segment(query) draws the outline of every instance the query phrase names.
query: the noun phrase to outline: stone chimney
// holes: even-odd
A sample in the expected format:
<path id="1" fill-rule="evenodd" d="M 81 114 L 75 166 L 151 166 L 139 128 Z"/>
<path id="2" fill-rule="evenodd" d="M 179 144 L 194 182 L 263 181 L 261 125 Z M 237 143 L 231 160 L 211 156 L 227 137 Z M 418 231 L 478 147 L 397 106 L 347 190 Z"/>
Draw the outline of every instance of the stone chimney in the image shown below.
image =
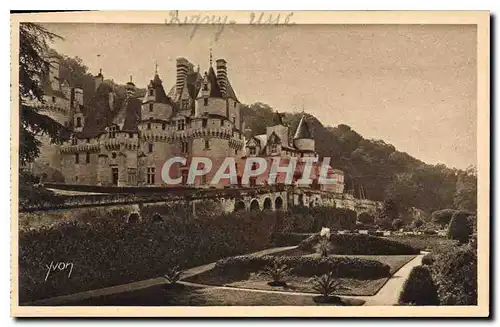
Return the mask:
<path id="1" fill-rule="evenodd" d="M 227 62 L 223 59 L 218 59 L 217 61 L 216 59 L 217 80 L 218 83 L 223 97 L 226 97 L 227 93 Z"/>
<path id="2" fill-rule="evenodd" d="M 132 81 L 132 76 L 130 76 L 130 80 L 126 85 L 126 94 L 127 98 L 131 98 L 135 96 L 136 89 L 135 85 Z"/>
<path id="3" fill-rule="evenodd" d="M 176 63 L 176 89 L 179 93 L 181 91 L 183 87 L 187 77 L 188 71 L 190 67 L 192 65 L 187 59 L 180 57 L 182 58 L 177 58 Z"/>

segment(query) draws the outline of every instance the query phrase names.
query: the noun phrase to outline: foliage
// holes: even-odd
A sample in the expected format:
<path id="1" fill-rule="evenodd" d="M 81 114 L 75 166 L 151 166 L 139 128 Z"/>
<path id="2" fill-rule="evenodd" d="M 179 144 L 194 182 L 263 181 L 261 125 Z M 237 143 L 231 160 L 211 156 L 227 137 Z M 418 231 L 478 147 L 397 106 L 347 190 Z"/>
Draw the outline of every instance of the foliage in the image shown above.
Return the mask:
<path id="1" fill-rule="evenodd" d="M 450 209 L 441 209 L 443 210 L 439 210 L 432 212 L 431 217 L 433 222 L 441 226 L 445 226 L 448 225 L 452 217 L 457 211 L 458 210 Z"/>
<path id="2" fill-rule="evenodd" d="M 279 246 L 277 247 L 286 246 L 293 246 L 297 245 L 302 241 L 307 238 L 310 234 L 296 233 L 273 233 L 273 242 L 274 246 Z"/>
<path id="3" fill-rule="evenodd" d="M 33 23 L 20 23 L 19 83 L 20 126 L 19 135 L 19 158 L 21 165 L 23 165 L 33 161 L 39 154 L 41 143 L 38 137 L 43 134 L 47 135 L 53 143 L 59 143 L 68 137 L 68 130 L 64 127 L 47 116 L 38 112 L 40 110 L 32 105 L 33 100 L 43 103 L 44 88 L 42 83 L 46 80 L 50 65 L 46 58 L 49 49 L 48 43 L 60 37 L 50 32 L 41 26 Z"/>
<path id="4" fill-rule="evenodd" d="M 381 254 L 390 255 L 395 255 L 418 254 L 420 250 L 409 245 L 384 238 L 361 234 L 339 234 L 335 235 L 331 235 L 330 240 L 333 249 L 331 254 L 358 255 L 356 254 L 374 255 Z M 299 249 L 307 251 L 313 251 L 316 245 L 321 239 L 318 233 L 301 242 L 298 247 Z"/>
<path id="5" fill-rule="evenodd" d="M 423 219 L 418 218 L 413 221 L 413 227 L 417 229 L 418 229 L 424 226 L 425 223 Z"/>
<path id="6" fill-rule="evenodd" d="M 312 207 L 314 208 L 296 206 L 298 207 L 291 207 L 290 213 L 286 214 L 286 219 L 291 221 L 292 230 L 295 232 L 314 232 L 325 226 L 333 230 L 342 229 L 353 229 L 356 225 L 356 217 L 357 215 L 355 211 L 348 209 L 322 206 Z"/>
<path id="7" fill-rule="evenodd" d="M 422 259 L 422 265 L 430 266 L 434 263 L 435 259 L 433 254 L 431 253 L 427 253 Z"/>
<path id="8" fill-rule="evenodd" d="M 447 239 L 446 237 L 434 235 L 391 235 L 393 236 L 384 237 L 385 239 L 394 241 L 408 245 L 421 250 L 431 251 L 433 252 L 440 249 L 447 248 L 455 246 L 457 242 L 453 240 Z"/>
<path id="9" fill-rule="evenodd" d="M 54 205 L 58 205 L 64 203 L 64 198 L 58 196 L 52 191 L 47 189 L 37 182 L 39 182 L 39 178 L 27 172 L 21 171 L 19 174 L 19 207 L 33 206 Z"/>
<path id="10" fill-rule="evenodd" d="M 417 266 L 412 269 L 408 278 L 405 282 L 399 298 L 399 304 L 425 305 L 438 305 L 439 303 L 437 288 L 432 279 L 430 271 L 425 266 Z"/>
<path id="11" fill-rule="evenodd" d="M 323 257 L 328 257 L 329 251 L 330 251 L 332 247 L 330 241 L 330 239 L 325 237 L 321 237 L 320 241 L 317 244 L 315 248 L 319 254 Z"/>
<path id="12" fill-rule="evenodd" d="M 459 173 L 456 184 L 456 192 L 454 196 L 454 206 L 460 210 L 463 210 L 473 212 L 477 212 L 477 173 L 475 167 L 469 167 L 467 170 Z"/>
<path id="13" fill-rule="evenodd" d="M 290 274 L 291 270 L 286 264 L 281 264 L 277 261 L 275 261 L 269 265 L 264 268 L 264 274 L 270 278 L 271 278 L 273 282 L 283 282 L 285 277 L 286 277 Z"/>
<path id="14" fill-rule="evenodd" d="M 458 240 L 461 243 L 467 243 L 473 232 L 473 228 L 472 223 L 469 218 L 469 214 L 461 211 L 456 211 L 453 215 L 448 227 L 447 237 L 454 240 Z"/>
<path id="15" fill-rule="evenodd" d="M 312 282 L 314 290 L 321 294 L 325 297 L 328 297 L 338 290 L 341 284 L 341 281 L 336 280 L 333 271 L 328 273 L 320 276 L 313 276 Z"/>
<path id="16" fill-rule="evenodd" d="M 370 225 L 374 224 L 375 218 L 375 217 L 366 212 L 362 212 L 358 217 L 358 221 L 366 225 Z"/>
<path id="17" fill-rule="evenodd" d="M 346 257 L 329 257 L 291 256 L 273 256 L 267 255 L 263 256 L 247 255 L 229 257 L 216 262 L 215 268 L 224 274 L 234 272 L 257 272 L 262 270 L 267 266 L 271 265 L 275 262 L 286 265 L 291 268 L 294 275 L 308 277 L 325 274 L 333 271 L 336 277 L 346 278 L 367 279 L 376 279 L 389 276 L 390 270 L 389 266 L 378 261 L 358 258 Z"/>
<path id="18" fill-rule="evenodd" d="M 256 251 L 269 247 L 271 243 L 271 233 L 275 222 L 273 213 L 256 213 L 247 212 L 229 215 L 222 215 L 209 221 L 201 219 L 170 219 L 164 224 L 153 223 L 145 218 L 144 223 L 130 224 L 120 223 L 118 217 L 114 220 L 94 219 L 92 224 L 72 222 L 48 228 L 19 232 L 19 242 L 20 298 L 21 302 L 131 282 L 164 275 L 166 268 L 177 265 L 182 269 L 214 261 L 223 257 Z M 45 283 L 46 270 L 40 268 L 55 260 L 74 263 L 75 268 L 70 278 L 65 274 L 51 274 Z"/>
<path id="19" fill-rule="evenodd" d="M 477 305 L 477 249 L 469 244 L 469 245 L 451 247 L 436 254 L 435 260 L 432 267 L 433 276 L 438 288 L 439 299 L 442 305 Z"/>
<path id="20" fill-rule="evenodd" d="M 403 226 L 403 220 L 401 219 L 396 219 L 392 222 L 392 226 L 393 230 L 398 230 L 402 228 Z"/>
<path id="21" fill-rule="evenodd" d="M 183 273 L 181 269 L 180 271 L 179 265 L 175 265 L 175 266 L 168 268 L 165 274 L 164 273 L 164 277 L 168 284 L 172 285 L 177 283 L 181 278 Z"/>

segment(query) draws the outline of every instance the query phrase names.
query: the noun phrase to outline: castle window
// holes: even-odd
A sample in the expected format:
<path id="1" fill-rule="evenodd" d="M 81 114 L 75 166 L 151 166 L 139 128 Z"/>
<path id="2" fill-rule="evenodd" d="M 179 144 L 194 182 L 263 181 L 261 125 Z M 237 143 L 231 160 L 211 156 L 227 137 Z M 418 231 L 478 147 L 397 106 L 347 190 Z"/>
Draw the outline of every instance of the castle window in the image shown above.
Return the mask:
<path id="1" fill-rule="evenodd" d="M 149 143 L 148 146 L 148 152 L 151 153 L 153 152 L 153 143 Z"/>
<path id="2" fill-rule="evenodd" d="M 149 111 L 152 112 L 153 112 L 153 103 L 150 103 L 149 106 Z"/>
<path id="3" fill-rule="evenodd" d="M 129 133 L 128 136 L 129 134 L 129 138 L 133 138 L 133 133 Z"/>
<path id="4" fill-rule="evenodd" d="M 210 141 L 209 140 L 205 140 L 205 150 L 211 149 L 210 148 Z"/>
<path id="5" fill-rule="evenodd" d="M 189 100 L 187 99 L 183 99 L 182 102 L 182 108 L 184 109 L 188 109 L 189 105 Z"/>
<path id="6" fill-rule="evenodd" d="M 52 96 L 52 102 L 55 103 L 56 101 L 56 97 L 54 96 Z"/>
<path id="7" fill-rule="evenodd" d="M 115 126 L 111 126 L 109 129 L 109 138 L 115 138 L 116 136 L 117 127 Z"/>
<path id="8" fill-rule="evenodd" d="M 90 152 L 87 152 L 86 155 L 86 163 L 89 164 L 90 162 Z"/>
<path id="9" fill-rule="evenodd" d="M 271 153 L 277 153 L 278 151 L 278 149 L 277 144 L 272 144 L 271 147 Z"/>
<path id="10" fill-rule="evenodd" d="M 188 151 L 188 143 L 184 141 L 182 142 L 181 143 L 181 153 L 187 153 Z"/>
<path id="11" fill-rule="evenodd" d="M 182 118 L 181 120 L 178 120 L 177 123 L 177 130 L 184 130 L 185 126 L 185 122 Z"/>
<path id="12" fill-rule="evenodd" d="M 149 92 L 149 96 L 153 96 L 154 94 L 154 89 L 150 89 Z"/>
<path id="13" fill-rule="evenodd" d="M 147 184 L 155 184 L 155 168 L 153 167 L 148 167 L 147 170 Z"/>
<path id="14" fill-rule="evenodd" d="M 202 127 L 205 128 L 207 127 L 207 119 L 205 118 L 203 118 L 202 123 Z"/>
<path id="15" fill-rule="evenodd" d="M 129 185 L 135 185 L 136 183 L 136 178 L 137 172 L 136 168 L 128 168 L 127 173 L 127 180 Z"/>
<path id="16" fill-rule="evenodd" d="M 234 103 L 234 108 L 236 108 L 237 104 L 236 100 Z"/>
<path id="17" fill-rule="evenodd" d="M 151 128 L 151 123 L 147 123 L 147 129 L 150 130 Z"/>
<path id="18" fill-rule="evenodd" d="M 76 120 L 76 127 L 82 127 L 81 118 L 82 117 L 77 117 Z"/>
<path id="19" fill-rule="evenodd" d="M 75 164 L 79 164 L 79 153 L 76 153 L 75 156 Z"/>
<path id="20" fill-rule="evenodd" d="M 112 158 L 115 159 L 117 156 L 116 152 L 113 152 L 112 154 Z"/>
<path id="21" fill-rule="evenodd" d="M 256 148 L 255 147 L 251 147 L 250 150 L 250 155 L 256 155 Z"/>
<path id="22" fill-rule="evenodd" d="M 72 140 L 72 145 L 77 145 L 77 140 L 75 136 L 73 136 L 71 142 Z"/>
<path id="23" fill-rule="evenodd" d="M 204 98 L 204 106 L 208 106 L 208 98 Z"/>
<path id="24" fill-rule="evenodd" d="M 164 122 L 162 125 L 162 130 L 165 130 L 166 129 L 166 125 Z"/>
<path id="25" fill-rule="evenodd" d="M 208 84 L 206 83 L 204 83 L 203 87 L 203 91 L 208 91 Z"/>

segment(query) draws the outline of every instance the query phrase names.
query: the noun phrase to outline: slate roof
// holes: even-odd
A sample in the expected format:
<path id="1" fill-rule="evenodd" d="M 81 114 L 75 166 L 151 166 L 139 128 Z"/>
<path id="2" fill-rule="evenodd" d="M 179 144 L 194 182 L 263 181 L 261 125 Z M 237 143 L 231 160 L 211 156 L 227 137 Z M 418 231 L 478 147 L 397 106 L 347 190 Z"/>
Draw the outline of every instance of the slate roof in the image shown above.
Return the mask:
<path id="1" fill-rule="evenodd" d="M 304 114 L 300 120 L 295 134 L 294 139 L 312 139 L 313 137 L 312 131 L 306 118 Z"/>
<path id="2" fill-rule="evenodd" d="M 211 68 L 210 66 L 207 77 L 208 79 L 210 91 L 210 97 L 221 98 L 222 98 L 222 94 L 218 83 L 216 74 L 212 66 Z"/>

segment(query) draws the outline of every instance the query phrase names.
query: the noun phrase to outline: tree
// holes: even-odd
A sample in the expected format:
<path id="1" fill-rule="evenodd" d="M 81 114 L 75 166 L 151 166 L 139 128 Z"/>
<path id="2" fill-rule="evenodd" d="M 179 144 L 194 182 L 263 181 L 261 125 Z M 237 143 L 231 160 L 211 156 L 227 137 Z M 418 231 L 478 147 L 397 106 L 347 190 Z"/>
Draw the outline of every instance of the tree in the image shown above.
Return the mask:
<path id="1" fill-rule="evenodd" d="M 389 220 L 392 221 L 395 219 L 399 218 L 399 207 L 397 202 L 391 199 L 384 201 L 380 219 L 381 218 L 384 218 Z"/>
<path id="2" fill-rule="evenodd" d="M 405 305 L 405 304 L 420 305 L 439 305 L 438 289 L 434 283 L 430 272 L 428 268 L 423 266 L 417 266 L 412 269 L 408 278 L 405 282 L 399 298 L 399 303 Z"/>
<path id="3" fill-rule="evenodd" d="M 473 232 L 473 228 L 472 223 L 467 212 L 458 211 L 453 214 L 452 218 L 448 227 L 447 236 L 450 239 L 458 240 L 461 243 L 467 243 Z"/>
<path id="4" fill-rule="evenodd" d="M 461 210 L 469 211 L 474 212 L 477 210 L 477 173 L 475 167 L 471 166 L 465 171 L 459 173 L 458 178 L 456 184 L 456 192 L 454 196 L 454 203 L 455 207 Z"/>
<path id="5" fill-rule="evenodd" d="M 458 210 L 450 209 L 441 209 L 443 210 L 439 210 L 432 212 L 431 217 L 433 222 L 443 227 L 449 224 L 450 221 L 452 217 L 457 211 Z"/>
<path id="6" fill-rule="evenodd" d="M 49 117 L 38 112 L 38 109 L 30 104 L 33 99 L 44 103 L 42 82 L 46 77 L 50 64 L 44 57 L 48 50 L 48 42 L 60 37 L 48 31 L 44 28 L 36 24 L 30 23 L 21 23 L 20 28 L 19 84 L 20 123 L 19 140 L 19 153 L 20 163 L 25 164 L 34 160 L 39 154 L 39 148 L 42 144 L 36 137 L 43 134 L 48 135 L 52 143 L 59 143 L 68 136 L 68 132 L 65 127 L 56 122 Z"/>

